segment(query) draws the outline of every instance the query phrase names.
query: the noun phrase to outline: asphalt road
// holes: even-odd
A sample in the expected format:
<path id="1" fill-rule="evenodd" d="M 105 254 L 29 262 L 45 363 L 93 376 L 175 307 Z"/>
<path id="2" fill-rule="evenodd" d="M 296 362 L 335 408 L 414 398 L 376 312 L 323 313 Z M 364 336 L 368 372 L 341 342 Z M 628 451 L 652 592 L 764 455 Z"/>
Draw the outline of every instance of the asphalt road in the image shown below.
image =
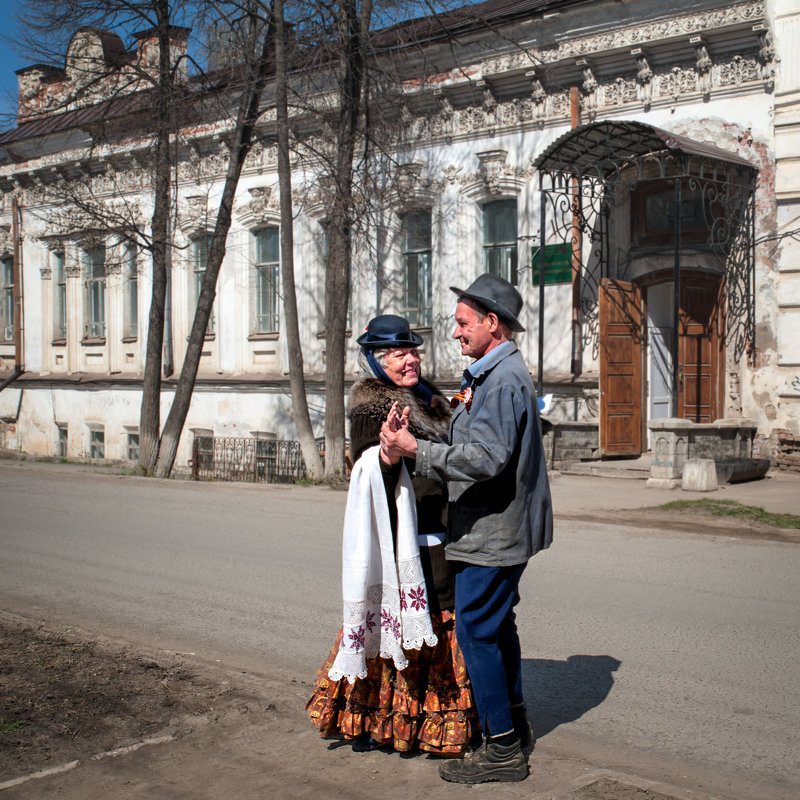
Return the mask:
<path id="1" fill-rule="evenodd" d="M 557 519 L 587 478 L 553 482 L 557 521 L 555 546 L 532 561 L 523 578 L 518 618 L 523 646 L 526 696 L 540 742 L 600 766 L 623 769 L 668 782 L 677 781 L 716 796 L 766 800 L 800 797 L 800 552 L 796 544 L 684 533 Z M 59 621 L 154 648 L 189 653 L 247 670 L 312 677 L 328 650 L 340 621 L 339 580 L 341 526 L 346 495 L 326 488 L 209 484 L 115 476 L 72 466 L 0 461 L 0 609 L 27 617 Z"/>

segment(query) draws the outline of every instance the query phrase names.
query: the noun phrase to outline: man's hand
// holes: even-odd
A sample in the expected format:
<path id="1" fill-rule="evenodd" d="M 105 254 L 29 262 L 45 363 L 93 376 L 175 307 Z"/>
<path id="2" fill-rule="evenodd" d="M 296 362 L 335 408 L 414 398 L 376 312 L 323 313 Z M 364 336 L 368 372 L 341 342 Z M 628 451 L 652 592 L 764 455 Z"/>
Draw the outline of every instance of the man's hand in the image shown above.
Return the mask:
<path id="1" fill-rule="evenodd" d="M 381 458 L 388 463 L 396 463 L 403 456 L 415 457 L 417 452 L 417 442 L 408 429 L 409 407 L 404 408 L 402 414 L 399 413 L 399 406 L 396 401 L 390 410 L 386 421 L 382 426 L 380 435 L 381 449 Z"/>

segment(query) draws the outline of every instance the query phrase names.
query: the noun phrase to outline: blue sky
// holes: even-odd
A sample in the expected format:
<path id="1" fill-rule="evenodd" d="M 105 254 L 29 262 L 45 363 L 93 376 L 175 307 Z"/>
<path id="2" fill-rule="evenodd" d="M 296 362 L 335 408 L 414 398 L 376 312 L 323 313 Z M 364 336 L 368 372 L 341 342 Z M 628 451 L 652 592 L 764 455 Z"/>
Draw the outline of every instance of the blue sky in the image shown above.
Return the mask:
<path id="1" fill-rule="evenodd" d="M 7 43 L 0 41 L 0 130 L 6 130 L 14 125 L 15 116 L 17 108 L 17 77 L 14 70 L 30 65 L 24 58 L 17 55 Z M 13 4 L 9 2 L 0 2 L 0 32 L 7 36 L 13 36 L 15 27 L 11 11 Z"/>

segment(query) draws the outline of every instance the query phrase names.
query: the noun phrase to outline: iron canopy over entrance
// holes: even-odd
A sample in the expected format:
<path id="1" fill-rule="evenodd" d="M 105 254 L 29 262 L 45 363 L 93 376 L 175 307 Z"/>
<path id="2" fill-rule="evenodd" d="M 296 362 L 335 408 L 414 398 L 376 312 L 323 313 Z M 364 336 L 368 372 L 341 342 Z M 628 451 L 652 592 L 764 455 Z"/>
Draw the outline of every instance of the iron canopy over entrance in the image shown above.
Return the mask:
<path id="1" fill-rule="evenodd" d="M 747 159 L 717 147 L 635 121 L 603 121 L 574 128 L 551 144 L 533 163 L 539 174 L 540 203 L 539 290 L 539 362 L 538 391 L 543 391 L 543 318 L 547 244 L 566 245 L 571 253 L 573 299 L 572 328 L 572 374 L 581 374 L 583 350 L 590 348 L 596 358 L 599 346 L 598 301 L 600 283 L 603 278 L 624 278 L 637 249 L 629 230 L 627 237 L 619 233 L 625 227 L 617 225 L 613 265 L 611 257 L 611 231 L 625 191 L 632 195 L 645 186 L 669 192 L 671 234 L 656 247 L 662 260 L 666 253 L 671 257 L 674 288 L 674 325 L 678 330 L 681 260 L 687 250 L 689 237 L 682 232 L 687 197 L 691 197 L 702 218 L 690 246 L 712 255 L 725 289 L 724 341 L 738 360 L 753 347 L 755 326 L 754 193 L 757 170 Z M 672 390 L 675 395 L 678 384 L 677 337 L 674 339 Z"/>

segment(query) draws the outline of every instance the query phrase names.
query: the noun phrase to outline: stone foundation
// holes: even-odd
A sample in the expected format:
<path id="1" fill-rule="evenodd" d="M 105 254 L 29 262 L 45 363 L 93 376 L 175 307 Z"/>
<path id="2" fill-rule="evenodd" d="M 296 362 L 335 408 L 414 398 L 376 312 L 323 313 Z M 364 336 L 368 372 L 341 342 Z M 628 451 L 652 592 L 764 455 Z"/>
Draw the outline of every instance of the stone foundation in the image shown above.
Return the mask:
<path id="1" fill-rule="evenodd" d="M 562 421 L 553 423 L 543 420 L 543 428 L 545 451 L 549 465 L 557 470 L 563 464 L 576 461 L 594 460 L 599 458 L 599 431 L 597 422 L 589 421 Z"/>

